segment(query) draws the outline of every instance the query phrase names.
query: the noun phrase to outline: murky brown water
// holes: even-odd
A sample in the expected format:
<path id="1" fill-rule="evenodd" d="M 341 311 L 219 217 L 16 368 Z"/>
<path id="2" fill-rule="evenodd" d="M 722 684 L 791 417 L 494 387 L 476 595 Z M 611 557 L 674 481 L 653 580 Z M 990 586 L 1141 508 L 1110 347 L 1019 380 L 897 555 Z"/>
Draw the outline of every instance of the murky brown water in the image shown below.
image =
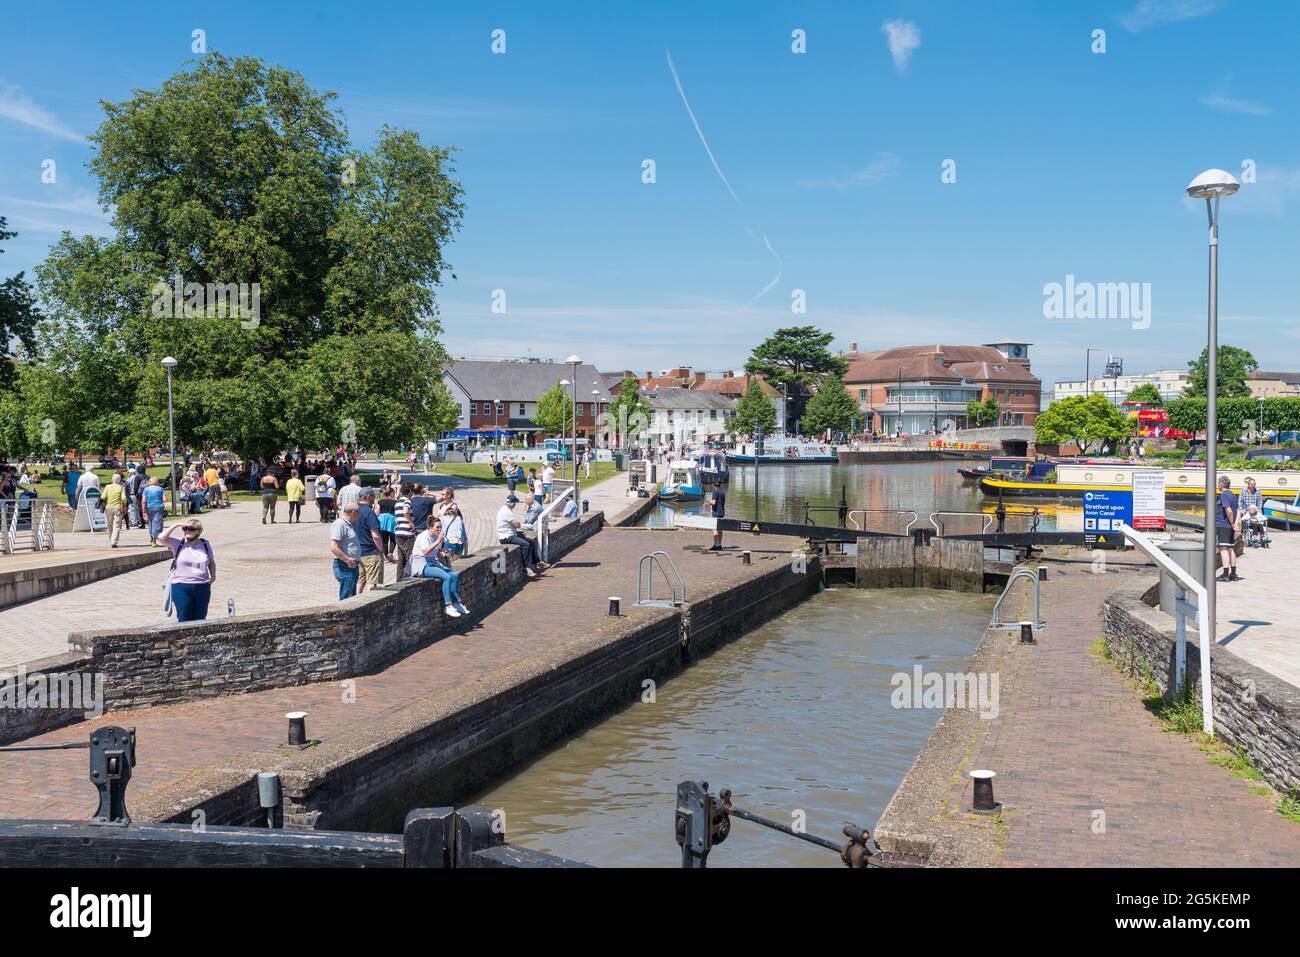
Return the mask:
<path id="1" fill-rule="evenodd" d="M 680 866 L 680 853 L 673 836 L 676 784 L 683 779 L 704 779 L 714 792 L 730 786 L 735 804 L 789 823 L 798 809 L 806 814 L 806 831 L 836 839 L 847 820 L 872 828 L 938 719 L 936 710 L 897 710 L 890 705 L 891 676 L 919 664 L 927 671 L 960 672 L 989 620 L 994 597 L 921 590 L 874 591 L 839 588 L 825 591 L 659 685 L 653 703 L 635 703 L 530 764 L 494 788 L 465 802 L 503 809 L 510 841 L 603 866 Z M 711 854 L 709 866 L 840 866 L 837 855 L 737 819 L 730 837 Z"/>

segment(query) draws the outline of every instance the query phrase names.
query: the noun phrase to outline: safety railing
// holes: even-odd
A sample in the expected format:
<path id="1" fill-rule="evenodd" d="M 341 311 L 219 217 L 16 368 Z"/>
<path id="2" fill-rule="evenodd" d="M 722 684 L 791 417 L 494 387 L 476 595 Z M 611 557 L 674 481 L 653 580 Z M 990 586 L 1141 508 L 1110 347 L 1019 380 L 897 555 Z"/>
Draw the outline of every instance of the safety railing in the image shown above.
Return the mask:
<path id="1" fill-rule="evenodd" d="M 1189 572 L 1179 566 L 1146 536 L 1121 521 L 1115 529 L 1123 533 L 1129 543 L 1140 549 L 1162 570 L 1172 576 L 1175 587 L 1175 673 L 1174 692 L 1181 695 L 1186 681 L 1186 619 L 1196 619 L 1199 636 L 1199 652 L 1203 726 L 1205 734 L 1213 736 L 1210 645 L 1215 640 L 1207 615 L 1207 588 L 1195 579 Z M 1195 602 L 1187 600 L 1189 594 L 1195 596 Z"/>
<path id="2" fill-rule="evenodd" d="M 550 504 L 546 506 L 538 517 L 536 524 L 541 557 L 543 562 L 549 562 L 549 523 L 553 516 L 554 511 L 566 501 L 570 496 L 574 495 L 575 490 L 573 486 L 570 486 L 555 496 Z"/>
<path id="3" fill-rule="evenodd" d="M 983 518 L 983 525 L 979 534 L 987 533 L 994 520 L 993 516 L 985 512 L 974 512 L 954 510 L 938 510 L 929 513 L 929 521 L 940 536 L 944 535 L 945 524 L 939 516 L 966 516 L 975 515 Z"/>
<path id="4" fill-rule="evenodd" d="M 991 626 L 997 628 L 1005 627 L 1000 614 L 1002 605 L 1017 580 L 1026 579 L 1032 581 L 1033 605 L 1033 630 L 1036 634 L 1045 628 L 1045 623 L 1041 617 L 1040 582 L 1040 575 L 1037 569 L 1024 565 L 1018 565 L 1013 569 L 1001 594 L 995 604 L 992 615 Z"/>
<path id="5" fill-rule="evenodd" d="M 686 601 L 686 588 L 684 580 L 676 568 L 669 555 L 663 551 L 655 551 L 640 558 L 638 562 L 637 577 L 637 605 L 665 607 L 676 607 Z M 654 569 L 657 567 L 670 589 L 671 597 L 667 599 L 654 599 L 653 593 Z M 673 574 L 669 577 L 669 569 Z"/>
<path id="6" fill-rule="evenodd" d="M 0 554 L 14 554 L 21 550 L 45 551 L 53 547 L 55 501 L 51 499 L 22 498 L 17 500 L 0 501 Z"/>
<path id="7" fill-rule="evenodd" d="M 816 512 L 836 514 L 837 522 L 841 527 L 851 527 L 857 530 L 865 530 L 866 516 L 872 514 L 911 516 L 902 535 L 910 534 L 911 528 L 919 519 L 919 513 L 911 509 L 895 508 L 849 508 L 844 505 L 838 506 L 815 506 L 804 503 L 804 523 L 810 525 L 818 524 L 813 517 Z"/>

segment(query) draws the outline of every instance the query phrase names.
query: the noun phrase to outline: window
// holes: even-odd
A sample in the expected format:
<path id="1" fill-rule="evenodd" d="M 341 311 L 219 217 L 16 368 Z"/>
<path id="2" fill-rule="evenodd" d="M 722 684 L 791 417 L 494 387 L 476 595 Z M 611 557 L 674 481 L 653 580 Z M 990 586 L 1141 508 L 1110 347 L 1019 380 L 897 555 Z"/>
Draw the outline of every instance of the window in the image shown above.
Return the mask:
<path id="1" fill-rule="evenodd" d="M 503 414 L 504 410 L 502 402 L 496 402 L 495 414 L 498 415 Z"/>
<path id="2" fill-rule="evenodd" d="M 518 405 L 518 416 L 523 418 L 526 414 L 526 404 L 521 401 Z"/>
<path id="3" fill-rule="evenodd" d="M 710 418 L 716 420 L 717 416 L 717 409 L 710 409 Z"/>
<path id="4" fill-rule="evenodd" d="M 585 403 L 576 403 L 576 413 L 578 417 L 583 417 L 585 414 Z"/>
<path id="5" fill-rule="evenodd" d="M 1024 417 L 1022 413 L 1018 413 L 1014 415 L 1014 425 L 1020 426 L 1024 424 Z"/>
<path id="6" fill-rule="evenodd" d="M 859 401 L 865 402 L 867 399 L 867 394 L 868 390 L 864 388 L 858 390 L 859 392 Z"/>
<path id="7" fill-rule="evenodd" d="M 469 407 L 469 414 L 473 416 L 478 414 L 478 406 L 477 402 L 470 402 Z"/>

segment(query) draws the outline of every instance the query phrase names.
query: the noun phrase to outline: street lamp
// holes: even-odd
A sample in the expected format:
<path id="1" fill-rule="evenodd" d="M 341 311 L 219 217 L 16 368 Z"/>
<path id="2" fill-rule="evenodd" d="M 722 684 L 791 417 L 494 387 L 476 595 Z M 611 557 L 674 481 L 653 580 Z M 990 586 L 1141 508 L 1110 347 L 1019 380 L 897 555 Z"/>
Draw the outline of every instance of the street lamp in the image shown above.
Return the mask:
<path id="1" fill-rule="evenodd" d="M 573 421 L 572 426 L 572 444 L 571 448 L 573 484 L 572 484 L 575 505 L 579 500 L 579 494 L 577 460 L 577 414 L 576 407 L 577 367 L 583 361 L 575 355 L 571 355 L 564 361 L 571 365 L 573 386 L 571 396 Z"/>
<path id="2" fill-rule="evenodd" d="M 1209 265 L 1206 382 L 1207 398 L 1204 557 L 1204 573 L 1207 602 L 1206 623 L 1209 634 L 1201 639 L 1202 667 L 1208 667 L 1208 648 L 1216 640 L 1216 589 L 1215 585 L 1217 426 L 1217 324 L 1218 216 L 1220 198 L 1237 192 L 1240 184 L 1232 175 L 1221 169 L 1210 169 L 1197 176 L 1185 189 L 1193 199 L 1205 199 L 1209 228 Z M 1206 732 L 1212 734 L 1212 714 L 1207 700 L 1203 706 L 1203 722 Z"/>
<path id="3" fill-rule="evenodd" d="M 1090 354 L 1095 351 L 1098 352 L 1103 351 L 1098 348 L 1087 348 L 1085 351 L 1085 398 L 1090 394 Z"/>
<path id="4" fill-rule="evenodd" d="M 176 514 L 178 506 L 177 500 L 178 496 L 175 463 L 176 453 L 175 449 L 172 386 L 172 371 L 178 364 L 178 360 L 170 356 L 166 356 L 161 361 L 161 365 L 166 369 L 167 379 L 168 401 L 169 449 L 169 466 L 171 474 L 171 505 L 172 515 Z"/>
<path id="5" fill-rule="evenodd" d="M 504 403 L 504 399 L 496 399 L 494 402 L 494 433 L 494 462 L 499 460 L 500 430 L 499 419 Z"/>

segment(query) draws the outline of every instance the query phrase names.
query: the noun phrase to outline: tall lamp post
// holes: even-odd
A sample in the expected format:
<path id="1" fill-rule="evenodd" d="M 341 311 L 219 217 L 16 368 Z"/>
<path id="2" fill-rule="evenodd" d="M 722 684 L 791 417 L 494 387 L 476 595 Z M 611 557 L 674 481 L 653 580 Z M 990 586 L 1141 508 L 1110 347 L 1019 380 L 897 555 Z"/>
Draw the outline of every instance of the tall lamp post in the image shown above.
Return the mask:
<path id="1" fill-rule="evenodd" d="M 1085 351 L 1085 398 L 1090 394 L 1090 356 L 1093 351 L 1099 352 L 1103 350 L 1097 348 L 1087 348 Z"/>
<path id="2" fill-rule="evenodd" d="M 577 368 L 582 360 L 575 355 L 570 355 L 565 361 L 572 366 L 572 390 L 571 397 L 573 421 L 572 426 L 572 442 L 571 451 L 574 501 L 580 509 L 579 498 L 579 493 L 577 459 L 577 412 L 576 408 Z"/>
<path id="3" fill-rule="evenodd" d="M 1202 636 L 1202 666 L 1208 666 L 1208 647 L 1216 641 L 1215 529 L 1216 505 L 1217 427 L 1217 296 L 1219 202 L 1222 197 L 1236 193 L 1240 185 L 1232 175 L 1221 169 L 1210 169 L 1197 176 L 1185 189 L 1192 198 L 1205 200 L 1209 226 L 1209 262 L 1206 382 L 1207 399 L 1204 558 L 1204 574 L 1207 603 L 1206 619 L 1208 636 Z M 1207 701 L 1203 706 L 1203 723 L 1207 733 L 1212 734 L 1212 714 Z"/>
<path id="4" fill-rule="evenodd" d="M 167 356 L 161 360 L 161 365 L 165 368 L 167 376 L 168 407 L 169 449 L 169 467 L 171 474 L 171 510 L 173 515 L 177 513 L 178 499 L 175 463 L 176 454 L 174 436 L 172 371 L 179 363 L 174 357 Z"/>

